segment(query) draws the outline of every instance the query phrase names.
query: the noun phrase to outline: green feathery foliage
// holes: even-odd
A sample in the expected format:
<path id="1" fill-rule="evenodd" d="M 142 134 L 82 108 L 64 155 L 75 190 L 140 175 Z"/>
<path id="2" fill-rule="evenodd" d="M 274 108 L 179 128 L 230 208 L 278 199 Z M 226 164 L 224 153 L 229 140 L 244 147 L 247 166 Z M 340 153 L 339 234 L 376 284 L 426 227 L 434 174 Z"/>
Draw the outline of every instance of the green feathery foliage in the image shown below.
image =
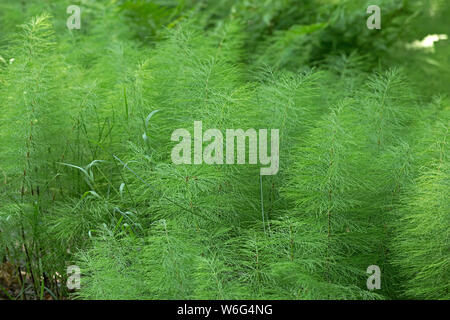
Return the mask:
<path id="1" fill-rule="evenodd" d="M 449 209 L 448 90 L 450 46 L 441 40 L 430 50 L 410 45 L 430 33 L 443 33 L 449 7 L 444 0 L 366 1 L 236 1 L 232 0 L 172 1 L 128 0 L 74 1 L 82 7 L 82 29 L 67 30 L 65 10 L 73 1 L 0 1 L 0 227 L 0 266 L 13 266 L 11 276 L 19 288 L 4 288 L 0 277 L 0 293 L 14 299 L 368 299 L 449 299 Z M 279 129 L 279 167 L 277 175 L 261 176 L 259 165 L 195 164 L 174 164 L 171 157 L 174 130 L 183 128 L 192 133 L 194 121 L 202 121 L 203 133 L 208 129 Z M 382 6 L 382 30 L 369 30 L 365 25 L 369 3 Z M 66 287 L 68 265 L 78 265 L 81 270 L 81 290 L 72 291 Z M 381 268 L 381 290 L 367 289 L 367 267 L 373 265 Z"/>
<path id="2" fill-rule="evenodd" d="M 449 167 L 448 156 L 449 152 L 448 141 L 448 109 L 440 114 L 442 118 L 433 126 L 431 136 L 426 138 L 429 155 L 427 160 L 419 168 L 418 178 L 401 194 L 401 203 L 396 212 L 398 218 L 397 225 L 397 234 L 393 245 L 395 258 L 393 261 L 400 273 L 404 297 L 409 298 L 432 299 L 449 299 L 449 265 L 450 261 L 449 234 L 449 222 L 450 216 L 449 199 Z"/>

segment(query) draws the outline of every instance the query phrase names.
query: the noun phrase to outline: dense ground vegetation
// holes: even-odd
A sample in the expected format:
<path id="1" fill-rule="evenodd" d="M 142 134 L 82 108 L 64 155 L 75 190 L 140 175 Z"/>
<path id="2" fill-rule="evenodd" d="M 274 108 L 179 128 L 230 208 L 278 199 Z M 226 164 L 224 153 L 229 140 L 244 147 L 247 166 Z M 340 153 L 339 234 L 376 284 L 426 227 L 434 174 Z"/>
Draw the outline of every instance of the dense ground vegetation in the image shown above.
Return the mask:
<path id="1" fill-rule="evenodd" d="M 0 0 L 0 297 L 15 299 L 393 299 L 450 299 L 450 175 L 448 133 L 450 116 L 450 40 L 442 40 L 427 48 L 411 44 L 431 34 L 450 34 L 450 6 L 447 0 L 342 0 L 265 0 L 169 0 L 165 1 L 135 0 L 38 0 L 16 1 Z M 171 132 L 180 127 L 191 131 L 195 120 L 202 120 L 204 128 L 276 128 L 280 130 L 280 171 L 274 176 L 261 176 L 256 165 L 174 165 L 171 159 Z M 368 30 L 366 7 L 377 3 L 382 9 L 382 30 Z M 81 30 L 68 30 L 66 7 L 74 3 L 82 8 Z M 78 265 L 81 270 L 81 289 L 69 293 L 66 285 L 68 265 Z M 368 291 L 366 268 L 377 264 L 381 270 L 381 290 Z"/>

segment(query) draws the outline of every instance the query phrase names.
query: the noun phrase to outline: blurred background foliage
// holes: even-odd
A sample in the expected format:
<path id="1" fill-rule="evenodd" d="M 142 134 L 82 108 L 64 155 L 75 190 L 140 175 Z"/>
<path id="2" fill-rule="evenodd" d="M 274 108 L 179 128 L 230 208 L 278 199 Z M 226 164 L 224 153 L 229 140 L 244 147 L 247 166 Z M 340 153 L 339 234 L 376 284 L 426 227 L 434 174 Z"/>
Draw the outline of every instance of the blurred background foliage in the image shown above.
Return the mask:
<path id="1" fill-rule="evenodd" d="M 8 35 L 17 32 L 17 26 L 21 24 L 24 16 L 32 16 L 44 11 L 57 15 L 62 15 L 69 4 L 81 5 L 83 9 L 83 23 L 89 26 L 92 14 L 98 14 L 97 9 L 112 11 L 122 11 L 133 35 L 144 44 L 155 43 L 163 37 L 167 28 L 173 28 L 183 21 L 187 20 L 202 26 L 205 32 L 212 30 L 231 20 L 237 20 L 242 27 L 245 36 L 245 60 L 257 66 L 267 65 L 277 68 L 284 68 L 292 70 L 321 63 L 330 55 L 348 55 L 355 53 L 365 56 L 365 68 L 395 64 L 411 53 L 405 51 L 405 44 L 422 39 L 429 34 L 448 34 L 450 27 L 450 6 L 447 0 L 265 0 L 104 0 L 95 1 L 87 0 L 69 1 L 65 0 L 19 1 L 1 1 L 0 23 L 2 44 L 5 45 Z M 382 30 L 368 30 L 365 21 L 369 15 L 365 9 L 370 5 L 379 5 L 382 9 Z M 59 19 L 54 23 L 61 31 L 65 26 L 65 19 Z"/>
<path id="2" fill-rule="evenodd" d="M 20 0 L 16 1 L 1 1 L 0 6 L 0 26 L 2 31 L 0 37 L 3 46 L 8 45 L 8 36 L 17 33 L 17 26 L 23 23 L 25 17 L 31 17 L 45 11 L 57 16 L 63 16 L 69 4 L 81 5 L 83 9 L 83 23 L 88 27 L 100 10 L 105 14 L 114 14 L 120 11 L 129 29 L 127 36 L 135 37 L 144 45 L 153 45 L 163 38 L 167 29 L 171 29 L 186 20 L 202 27 L 205 32 L 218 28 L 225 23 L 234 20 L 241 25 L 245 42 L 242 49 L 245 53 L 242 57 L 251 70 L 257 69 L 263 66 L 294 71 L 322 64 L 330 58 L 355 56 L 364 57 L 364 62 L 359 65 L 367 71 L 377 68 L 401 64 L 409 68 L 410 75 L 416 80 L 425 73 L 430 76 L 427 80 L 432 81 L 438 73 L 448 79 L 448 72 L 442 75 L 442 70 L 448 70 L 448 41 L 441 41 L 435 45 L 437 50 L 433 51 L 406 49 L 407 44 L 417 40 L 421 40 L 430 34 L 448 34 L 450 30 L 450 3 L 445 0 L 261 0 L 103 0 L 96 1 L 88 0 L 69 1 L 65 0 L 51 1 Z M 369 15 L 365 9 L 370 5 L 379 5 L 382 9 L 382 30 L 369 30 L 366 26 L 366 20 Z M 443 81 L 437 81 L 428 87 L 428 94 L 434 88 L 446 89 Z M 65 19 L 55 19 L 55 28 L 62 32 L 65 27 Z"/>
<path id="3" fill-rule="evenodd" d="M 212 29 L 230 19 L 236 19 L 243 27 L 246 39 L 245 48 L 249 60 L 279 68 L 286 68 L 294 70 L 307 64 L 318 64 L 328 55 L 348 55 L 355 52 L 366 56 L 373 66 L 379 63 L 389 64 L 393 57 L 404 44 L 422 38 L 431 33 L 447 33 L 449 29 L 449 3 L 444 0 L 402 0 L 398 1 L 384 0 L 248 0 L 241 1 L 231 0 L 181 0 L 177 1 L 121 0 L 119 4 L 135 26 L 136 36 L 143 41 L 157 39 L 162 27 L 170 28 L 185 18 L 194 17 L 200 21 L 205 30 Z M 382 9 L 382 30 L 369 30 L 366 26 L 365 21 L 369 15 L 365 10 L 370 5 L 379 5 Z"/>

